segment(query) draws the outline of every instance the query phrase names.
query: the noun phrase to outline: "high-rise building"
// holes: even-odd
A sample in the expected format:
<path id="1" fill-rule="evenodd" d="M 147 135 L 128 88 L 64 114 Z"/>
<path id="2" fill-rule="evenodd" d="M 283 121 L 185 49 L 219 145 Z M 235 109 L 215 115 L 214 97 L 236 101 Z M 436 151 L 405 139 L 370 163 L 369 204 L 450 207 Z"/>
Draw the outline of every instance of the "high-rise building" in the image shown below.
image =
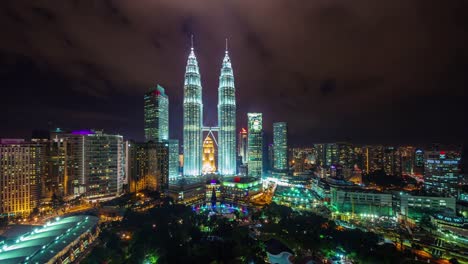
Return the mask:
<path id="1" fill-rule="evenodd" d="M 254 177 L 261 177 L 263 170 L 263 146 L 262 113 L 247 113 L 248 123 L 248 175 Z"/>
<path id="2" fill-rule="evenodd" d="M 383 160 L 384 166 L 384 171 L 387 175 L 400 176 L 401 176 L 401 157 L 400 153 L 398 149 L 390 146 L 391 147 L 386 147 L 384 150 Z"/>
<path id="3" fill-rule="evenodd" d="M 88 199 L 102 199 L 115 197 L 121 194 L 125 177 L 125 150 L 123 137 L 119 135 L 115 135 L 105 134 L 101 131 L 81 130 L 56 135 L 57 139 L 66 142 L 66 178 L 67 194 L 76 196 L 84 194 Z"/>
<path id="4" fill-rule="evenodd" d="M 421 149 L 416 149 L 415 152 L 415 166 L 420 168 L 424 167 L 424 151 Z"/>
<path id="5" fill-rule="evenodd" d="M 314 148 L 316 159 L 316 163 L 317 165 L 322 167 L 325 166 L 325 145 L 323 144 L 314 144 Z"/>
<path id="6" fill-rule="evenodd" d="M 55 130 L 50 134 L 55 135 L 49 139 L 45 141 L 40 141 L 45 145 L 45 149 L 46 165 L 45 172 L 42 183 L 42 197 L 46 199 L 51 198 L 54 194 L 61 197 L 64 197 L 68 195 L 68 185 L 67 163 L 67 146 L 66 141 L 57 137 L 57 133 L 64 133 L 59 130 Z M 34 141 L 36 139 L 31 139 Z"/>
<path id="7" fill-rule="evenodd" d="M 157 170 L 158 171 L 157 178 L 157 190 L 160 191 L 167 190 L 169 186 L 169 180 L 170 158 L 170 154 L 169 145 L 167 141 L 165 142 L 160 142 L 156 143 Z"/>
<path id="8" fill-rule="evenodd" d="M 33 210 L 39 206 L 41 195 L 41 179 L 44 173 L 45 163 L 45 144 L 29 143 L 19 139 L 2 139 L 0 142 L 0 215 L 8 214 L 17 215 L 29 215 Z"/>
<path id="9" fill-rule="evenodd" d="M 98 132 L 84 137 L 83 153 L 83 174 L 85 181 L 86 190 L 85 194 L 87 198 L 96 199 L 113 196 L 118 196 L 122 191 L 122 187 L 124 176 L 124 154 L 123 137 L 118 135 L 109 135 Z"/>
<path id="10" fill-rule="evenodd" d="M 401 156 L 401 171 L 403 175 L 413 175 L 414 173 L 415 159 L 415 150 L 413 146 L 403 146 L 398 148 L 398 150 Z"/>
<path id="11" fill-rule="evenodd" d="M 227 48 L 227 42 L 226 45 L 226 49 L 219 78 L 218 99 L 218 124 L 219 128 L 218 137 L 218 169 L 220 174 L 226 176 L 234 175 L 236 172 L 236 157 L 237 159 L 236 150 L 236 101 L 233 71 Z"/>
<path id="12" fill-rule="evenodd" d="M 356 163 L 356 154 L 354 150 L 354 146 L 350 143 L 344 142 L 339 142 L 341 143 L 337 143 L 338 153 L 338 164 L 342 166 L 345 169 L 352 169 Z"/>
<path id="13" fill-rule="evenodd" d="M 201 175 L 202 163 L 202 131 L 203 113 L 202 92 L 201 79 L 197 60 L 192 46 L 188 59 L 186 69 L 184 85 L 183 118 L 183 155 L 184 159 L 183 166 L 183 176 L 197 176 Z"/>
<path id="14" fill-rule="evenodd" d="M 163 87 L 159 85 L 155 86 L 157 87 L 152 87 L 144 96 L 144 113 L 145 137 L 146 141 L 150 141 L 159 142 L 165 141 L 169 139 L 169 100 L 167 96 Z"/>
<path id="15" fill-rule="evenodd" d="M 132 165 L 129 171 L 129 186 L 130 192 L 137 192 L 142 190 L 161 191 L 168 189 L 169 175 L 169 161 L 170 157 L 169 152 L 169 143 L 165 142 L 147 142 L 145 143 L 133 143 L 133 147 L 131 149 L 131 153 L 132 160 L 130 161 Z"/>
<path id="16" fill-rule="evenodd" d="M 274 145 L 272 144 L 268 144 L 267 147 L 267 154 L 266 161 L 267 159 L 266 166 L 266 170 L 264 171 L 270 171 L 274 170 Z"/>
<path id="17" fill-rule="evenodd" d="M 273 131 L 274 153 L 274 169 L 278 171 L 284 171 L 288 169 L 288 142 L 287 137 L 288 133 L 287 124 L 286 122 L 278 122 L 273 124 Z"/>
<path id="18" fill-rule="evenodd" d="M 461 153 L 457 151 L 427 151 L 424 155 L 425 159 L 424 166 L 424 187 L 426 191 L 437 194 L 457 197 L 458 193 L 458 186 L 461 176 L 460 168 L 459 168 L 461 157 Z"/>
<path id="19" fill-rule="evenodd" d="M 128 172 L 129 192 L 136 192 L 144 190 L 148 190 L 155 191 L 157 187 L 157 163 L 156 150 L 151 150 L 149 147 L 149 143 L 154 145 L 153 141 L 148 143 L 132 143 L 129 150 L 130 154 L 128 156 Z"/>
<path id="20" fill-rule="evenodd" d="M 215 173 L 216 171 L 215 149 L 215 147 L 214 140 L 210 137 L 209 133 L 204 141 L 203 146 L 203 155 L 202 162 L 203 166 L 202 169 L 202 173 L 205 174 Z"/>
<path id="21" fill-rule="evenodd" d="M 247 140 L 248 142 L 247 135 L 248 137 L 247 130 L 244 128 L 243 127 L 239 133 L 238 144 L 238 152 L 241 159 L 242 164 L 247 164 L 248 157 L 247 146 Z"/>
<path id="22" fill-rule="evenodd" d="M 174 139 L 172 139 L 168 141 L 169 147 L 169 178 L 172 179 L 179 177 L 179 141 Z"/>
<path id="23" fill-rule="evenodd" d="M 325 149 L 325 166 L 330 166 L 338 163 L 339 158 L 338 145 L 334 143 L 329 143 L 324 145 Z"/>
<path id="24" fill-rule="evenodd" d="M 384 169 L 383 167 L 384 147 L 381 145 L 368 145 L 370 146 L 365 146 L 363 151 L 365 168 L 364 168 L 366 173 L 370 173 Z"/>

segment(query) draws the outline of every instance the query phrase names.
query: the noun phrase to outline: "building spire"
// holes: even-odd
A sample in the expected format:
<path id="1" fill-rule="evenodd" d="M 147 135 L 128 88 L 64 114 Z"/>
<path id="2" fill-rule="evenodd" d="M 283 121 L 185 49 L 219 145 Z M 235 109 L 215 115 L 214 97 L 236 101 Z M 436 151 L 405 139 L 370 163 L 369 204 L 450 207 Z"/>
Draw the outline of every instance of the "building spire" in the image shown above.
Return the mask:
<path id="1" fill-rule="evenodd" d="M 194 49 L 193 38 L 193 34 L 191 34 L 191 51 L 195 50 Z"/>
<path id="2" fill-rule="evenodd" d="M 227 55 L 228 51 L 228 38 L 226 38 L 225 41 L 226 42 L 225 45 L 225 52 Z"/>

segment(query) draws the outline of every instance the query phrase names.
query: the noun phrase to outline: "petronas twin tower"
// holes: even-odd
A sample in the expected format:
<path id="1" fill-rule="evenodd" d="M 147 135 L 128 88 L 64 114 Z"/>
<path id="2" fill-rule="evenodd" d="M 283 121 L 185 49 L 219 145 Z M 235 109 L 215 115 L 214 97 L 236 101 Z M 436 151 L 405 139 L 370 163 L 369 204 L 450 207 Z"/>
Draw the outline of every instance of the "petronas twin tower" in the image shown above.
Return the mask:
<path id="1" fill-rule="evenodd" d="M 184 151 L 183 176 L 196 177 L 202 175 L 202 150 L 203 136 L 202 134 L 205 129 L 203 125 L 203 108 L 201 79 L 198 64 L 192 43 L 191 51 L 188 57 L 185 76 L 184 87 L 183 118 L 184 122 L 183 141 Z M 218 166 L 219 174 L 225 176 L 234 175 L 236 172 L 236 103 L 233 71 L 226 44 L 225 56 L 223 60 L 219 79 L 218 96 L 218 127 L 210 129 L 218 131 Z"/>

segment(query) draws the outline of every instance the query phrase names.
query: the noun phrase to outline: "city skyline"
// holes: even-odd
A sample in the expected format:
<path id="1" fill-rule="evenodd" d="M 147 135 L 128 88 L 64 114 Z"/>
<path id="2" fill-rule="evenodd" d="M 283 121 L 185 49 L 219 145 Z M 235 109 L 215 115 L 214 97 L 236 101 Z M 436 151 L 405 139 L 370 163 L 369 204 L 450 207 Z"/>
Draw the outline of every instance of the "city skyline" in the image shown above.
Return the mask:
<path id="1" fill-rule="evenodd" d="M 383 2 L 384 8 L 368 3 L 332 3 L 328 4 L 308 3 L 308 8 L 272 6 L 271 10 L 260 12 L 261 7 L 255 4 L 245 13 L 245 2 L 228 8 L 222 3 L 213 3 L 212 9 L 193 4 L 183 8 L 181 2 L 173 0 L 166 16 L 145 16 L 147 10 L 168 10 L 158 3 L 137 5 L 131 10 L 127 5 L 99 3 L 96 7 L 83 5 L 41 3 L 37 8 L 28 2 L 23 5 L 6 4 L 7 15 L 1 18 L 12 37 L 0 44 L 0 62 L 3 98 L 10 114 L 1 116 L 0 137 L 29 137 L 32 129 L 46 129 L 50 127 L 93 128 L 121 134 L 138 141 L 143 141 L 141 95 L 159 82 L 171 99 L 170 138 L 182 139 L 182 122 L 176 118 L 182 114 L 181 78 L 191 34 L 195 35 L 204 76 L 202 83 L 207 96 L 203 98 L 206 107 L 204 124 L 211 125 L 217 124 L 216 106 L 219 66 L 219 58 L 213 54 L 223 54 L 225 37 L 230 39 L 231 58 L 234 62 L 239 113 L 260 112 L 265 114 L 265 133 L 271 137 L 273 122 L 280 120 L 288 122 L 292 145 L 349 140 L 358 143 L 381 143 L 467 142 L 467 125 L 460 121 L 467 110 L 464 90 L 466 82 L 465 35 L 460 33 L 460 22 L 466 20 L 454 2 L 439 4 L 430 8 L 422 4 L 409 5 L 406 1 Z M 87 14 L 97 26 L 94 33 L 84 30 L 90 25 L 78 22 L 82 14 Z M 296 27 L 277 26 L 273 17 L 296 23 Z M 402 10 L 401 16 L 389 20 L 386 11 L 394 9 Z M 236 127 L 244 127 L 247 121 L 245 115 L 238 115 Z M 441 21 L 433 31 L 431 18 L 435 16 Z M 443 126 L 432 126 L 432 120 L 446 120 Z M 310 34 L 303 34 L 303 26 L 310 28 Z M 346 37 L 353 30 L 359 31 L 350 38 Z M 208 14 L 206 10 L 216 10 L 220 13 Z M 165 21 L 169 22 L 174 27 L 165 27 Z"/>
<path id="2" fill-rule="evenodd" d="M 0 42 L 0 96 L 3 109 L 0 119 L 0 262 L 11 263 L 282 263 L 287 264 L 310 263 L 352 264 L 357 263 L 468 263 L 468 108 L 468 2 L 463 0 L 443 1 L 287 1 L 208 1 L 204 0 L 114 1 L 69 1 L 47 2 L 28 0 L 0 3 L 0 22 L 5 37 Z"/>

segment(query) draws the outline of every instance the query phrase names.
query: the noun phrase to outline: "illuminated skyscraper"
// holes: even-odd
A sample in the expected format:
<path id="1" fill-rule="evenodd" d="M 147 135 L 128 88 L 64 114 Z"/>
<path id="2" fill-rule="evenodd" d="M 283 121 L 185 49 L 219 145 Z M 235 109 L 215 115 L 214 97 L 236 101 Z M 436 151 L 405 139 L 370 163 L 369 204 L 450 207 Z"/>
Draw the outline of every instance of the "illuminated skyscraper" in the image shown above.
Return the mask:
<path id="1" fill-rule="evenodd" d="M 384 171 L 387 175 L 400 176 L 401 176 L 401 154 L 397 148 L 389 146 L 384 149 L 383 158 L 383 163 Z"/>
<path id="2" fill-rule="evenodd" d="M 339 154 L 338 148 L 337 144 L 334 143 L 324 144 L 325 150 L 325 164 L 326 166 L 330 166 L 338 164 Z"/>
<path id="3" fill-rule="evenodd" d="M 418 167 L 424 167 L 424 151 L 421 149 L 416 149 L 415 154 L 415 166 Z"/>
<path id="4" fill-rule="evenodd" d="M 165 142 L 160 142 L 156 143 L 157 169 L 159 173 L 158 177 L 157 178 L 157 187 L 158 191 L 165 190 L 169 187 L 169 174 L 170 158 L 169 145 L 167 141 Z"/>
<path id="5" fill-rule="evenodd" d="M 27 143 L 20 139 L 4 139 L 0 141 L 0 215 L 12 214 L 15 215 L 29 215 L 33 209 L 39 207 L 41 186 L 41 178 L 44 172 L 45 158 L 45 144 Z"/>
<path id="6" fill-rule="evenodd" d="M 459 151 L 428 151 L 424 153 L 424 187 L 426 191 L 435 193 L 441 195 L 458 197 L 458 185 L 461 178 L 461 174 L 459 166 L 460 165 L 461 155 Z"/>
<path id="7" fill-rule="evenodd" d="M 273 139 L 274 147 L 273 145 L 274 151 L 274 169 L 278 171 L 283 171 L 288 169 L 288 154 L 287 131 L 287 122 L 278 122 L 273 124 Z"/>
<path id="8" fill-rule="evenodd" d="M 365 164 L 364 168 L 366 172 L 367 173 L 371 173 L 376 171 L 383 170 L 384 164 L 383 166 L 384 160 L 384 147 L 381 145 L 368 145 L 370 146 L 365 146 L 363 149 Z"/>
<path id="9" fill-rule="evenodd" d="M 337 142 L 338 154 L 338 164 L 342 166 L 344 168 L 353 168 L 356 163 L 356 155 L 354 150 L 355 150 L 352 144 L 345 142 L 339 142 L 338 144 Z"/>
<path id="10" fill-rule="evenodd" d="M 233 71 L 227 48 L 227 41 L 226 46 L 225 56 L 223 60 L 219 79 L 218 96 L 218 111 L 219 141 L 218 154 L 219 152 L 218 161 L 219 173 L 222 175 L 234 175 L 236 172 L 236 104 L 234 80 Z"/>
<path id="11" fill-rule="evenodd" d="M 168 141 L 169 147 L 169 179 L 173 179 L 179 176 L 179 141 L 177 140 L 172 139 Z"/>
<path id="12" fill-rule="evenodd" d="M 183 175 L 188 176 L 197 176 L 201 175 L 202 161 L 202 127 L 203 115 L 202 92 L 201 79 L 198 64 L 192 44 L 191 50 L 188 59 L 186 69 L 184 85 L 184 93 L 183 110 L 184 114 L 183 121 L 183 149 L 184 163 Z"/>
<path id="13" fill-rule="evenodd" d="M 401 171 L 403 175 L 414 175 L 415 151 L 414 147 L 410 146 L 400 146 L 398 150 L 401 156 Z"/>
<path id="14" fill-rule="evenodd" d="M 248 175 L 254 177 L 261 177 L 263 169 L 263 148 L 262 125 L 262 113 L 247 113 L 248 121 Z"/>
<path id="15" fill-rule="evenodd" d="M 150 89 L 149 92 L 144 95 L 144 111 L 145 137 L 146 141 L 162 142 L 169 139 L 169 101 L 167 96 L 163 87 L 158 85 Z"/>
<path id="16" fill-rule="evenodd" d="M 83 130 L 67 133 L 57 134 L 57 139 L 66 142 L 66 179 L 67 193 L 76 197 L 83 194 L 90 199 L 96 199 L 111 198 L 120 195 L 123 190 L 123 183 L 125 179 L 125 150 L 123 137 L 119 135 L 112 135 L 106 134 L 101 131 Z"/>
<path id="17" fill-rule="evenodd" d="M 243 127 L 239 133 L 238 144 L 238 152 L 241 159 L 242 164 L 247 164 L 247 156 L 248 158 L 247 151 L 247 130 L 244 128 Z"/>

